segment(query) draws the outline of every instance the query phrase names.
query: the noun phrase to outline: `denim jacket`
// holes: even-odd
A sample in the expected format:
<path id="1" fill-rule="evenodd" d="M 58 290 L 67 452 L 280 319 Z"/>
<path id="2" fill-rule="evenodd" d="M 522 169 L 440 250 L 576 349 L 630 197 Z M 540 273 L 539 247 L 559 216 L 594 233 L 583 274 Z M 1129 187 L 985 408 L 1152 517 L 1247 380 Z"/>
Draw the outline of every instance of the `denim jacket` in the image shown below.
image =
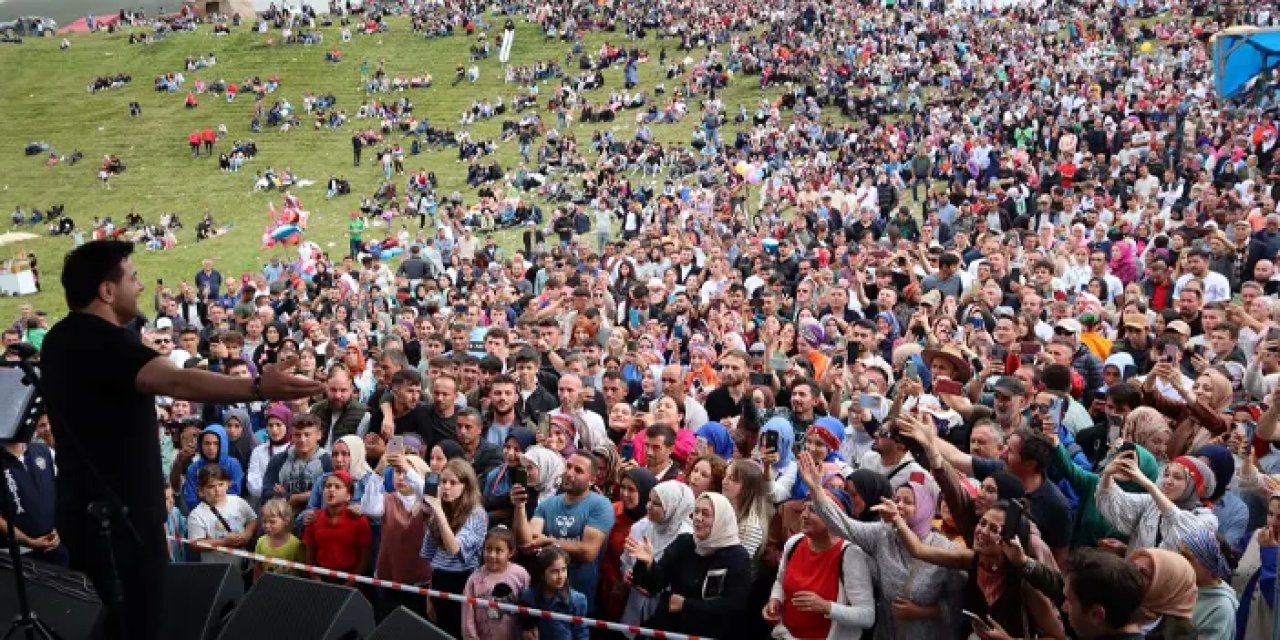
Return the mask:
<path id="1" fill-rule="evenodd" d="M 585 616 L 587 612 L 587 599 L 583 593 L 570 589 L 564 594 L 547 597 L 532 586 L 520 592 L 519 603 L 525 606 L 575 616 Z M 575 625 L 563 621 L 529 617 L 521 617 L 522 628 L 527 629 L 537 627 L 539 634 L 539 640 L 589 640 L 589 628 L 584 625 Z"/>

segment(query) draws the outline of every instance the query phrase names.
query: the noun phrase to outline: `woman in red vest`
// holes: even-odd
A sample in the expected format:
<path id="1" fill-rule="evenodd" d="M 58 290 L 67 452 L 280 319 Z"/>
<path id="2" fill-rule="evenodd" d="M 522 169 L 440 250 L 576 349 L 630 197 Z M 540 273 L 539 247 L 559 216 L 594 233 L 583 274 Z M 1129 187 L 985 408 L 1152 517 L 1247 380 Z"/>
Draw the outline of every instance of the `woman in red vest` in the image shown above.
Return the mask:
<path id="1" fill-rule="evenodd" d="M 875 604 L 868 559 L 865 553 L 855 545 L 832 535 L 822 519 L 817 516 L 810 500 L 806 504 L 801 517 L 801 531 L 786 542 L 770 598 L 762 613 L 766 622 L 777 624 L 772 637 L 790 640 L 856 640 L 875 623 Z M 840 489 L 827 489 L 827 494 L 835 505 L 849 505 L 852 500 Z"/>

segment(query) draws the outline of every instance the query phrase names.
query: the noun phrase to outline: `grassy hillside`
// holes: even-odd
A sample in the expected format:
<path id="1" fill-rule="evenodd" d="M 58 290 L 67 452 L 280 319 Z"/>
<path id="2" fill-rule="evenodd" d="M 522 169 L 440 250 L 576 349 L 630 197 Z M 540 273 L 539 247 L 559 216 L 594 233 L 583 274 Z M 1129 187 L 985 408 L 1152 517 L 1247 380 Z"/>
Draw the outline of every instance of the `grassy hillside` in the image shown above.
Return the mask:
<path id="1" fill-rule="evenodd" d="M 183 93 L 156 93 L 152 87 L 155 75 L 183 70 L 185 57 L 216 53 L 218 65 L 186 74 L 188 85 L 195 80 L 237 82 L 253 77 L 280 76 L 281 89 L 266 100 L 286 98 L 300 111 L 303 92 L 335 93 L 339 106 L 352 116 L 365 96 L 360 85 L 360 63 L 384 61 L 389 75 L 432 73 L 436 86 L 406 91 L 418 116 L 456 130 L 458 116 L 477 99 L 502 97 L 509 105 L 517 87 L 505 84 L 496 55 L 480 63 L 480 82 L 450 87 L 455 66 L 466 63 L 470 39 L 463 35 L 427 40 L 409 30 L 407 20 L 391 20 L 392 32 L 339 44 L 339 27 L 324 28 L 324 46 L 280 45 L 279 31 L 261 36 L 242 26 L 229 36 L 215 38 L 208 30 L 174 35 L 158 43 L 129 45 L 126 34 L 73 36 L 70 50 L 58 50 L 58 39 L 29 39 L 23 45 L 0 44 L 0 67 L 7 71 L 0 95 L 0 219 L 6 229 L 14 205 L 46 207 L 61 202 L 82 229 L 96 216 L 111 215 L 118 223 L 133 206 L 151 223 L 164 211 L 179 212 L 185 225 L 178 248 L 154 253 L 140 248 L 136 259 L 149 291 L 158 277 L 170 285 L 191 277 L 203 257 L 212 257 L 226 276 L 262 266 L 268 256 L 259 247 L 270 201 L 280 204 L 280 193 L 252 193 L 254 170 L 287 168 L 317 184 L 296 191 L 313 218 L 307 237 L 338 254 L 345 253 L 344 222 L 362 194 L 372 193 L 382 175 L 368 148 L 361 168 L 352 167 L 350 138 L 353 127 L 371 127 L 374 121 L 355 121 L 336 131 L 312 129 L 310 121 L 284 134 L 272 129 L 253 135 L 248 126 L 253 113 L 252 95 L 242 95 L 231 105 L 214 95 L 202 95 L 198 109 L 183 108 Z M 58 281 L 61 258 L 72 244 L 67 237 L 43 238 L 27 243 L 0 247 L 0 257 L 10 257 L 18 248 L 36 251 L 45 290 L 36 296 L 0 299 L 0 319 L 12 318 L 23 301 L 60 316 L 65 310 Z M 239 173 L 220 173 L 216 157 L 191 158 L 185 139 L 192 130 L 225 124 L 230 133 L 214 150 L 228 149 L 232 139 L 254 138 L 260 151 Z M 544 41 L 533 25 L 521 24 L 513 50 L 512 64 L 552 59 L 562 62 L 568 74 L 577 74 L 576 60 L 564 61 L 569 44 Z M 442 195 L 458 189 L 474 201 L 474 191 L 464 185 L 466 165 L 457 163 L 454 149 L 407 157 L 405 169 L 428 168 L 440 177 Z M 86 159 L 74 166 L 45 167 L 45 156 L 23 156 L 24 145 L 42 140 L 64 155 L 80 149 Z M 635 45 L 649 49 L 651 60 L 640 65 L 641 87 L 650 88 L 663 77 L 656 58 L 662 45 L 676 56 L 673 41 L 658 41 L 651 39 Z M 209 209 L 219 224 L 234 223 L 231 234 L 196 244 L 193 225 Z M 116 153 L 129 168 L 105 191 L 94 177 L 102 155 Z M 753 106 L 760 93 L 754 78 L 736 82 L 724 94 L 725 104 Z M 96 75 L 130 73 L 134 79 L 127 87 L 89 94 L 85 87 Z M 352 182 L 353 195 L 325 202 L 324 184 L 330 174 L 346 175 Z M 697 118 L 678 124 L 653 126 L 662 141 L 687 141 Z M 501 117 L 471 126 L 475 139 L 498 138 Z M 606 87 L 589 96 L 595 101 L 622 84 L 621 66 L 606 72 Z M 519 162 L 515 142 L 502 145 L 496 159 L 509 169 Z M 586 38 L 589 52 L 607 40 L 622 45 L 620 34 L 600 34 Z M 629 137 L 635 122 L 626 116 L 609 125 Z M 343 63 L 326 63 L 324 53 L 336 45 L 344 52 Z M 136 100 L 142 105 L 142 117 L 129 118 L 127 104 Z M 589 139 L 591 126 L 573 125 L 581 144 Z M 511 246 L 515 237 L 499 234 L 501 244 Z M 543 105 L 554 87 L 542 86 Z M 281 255 L 297 255 L 293 249 L 281 249 Z"/>

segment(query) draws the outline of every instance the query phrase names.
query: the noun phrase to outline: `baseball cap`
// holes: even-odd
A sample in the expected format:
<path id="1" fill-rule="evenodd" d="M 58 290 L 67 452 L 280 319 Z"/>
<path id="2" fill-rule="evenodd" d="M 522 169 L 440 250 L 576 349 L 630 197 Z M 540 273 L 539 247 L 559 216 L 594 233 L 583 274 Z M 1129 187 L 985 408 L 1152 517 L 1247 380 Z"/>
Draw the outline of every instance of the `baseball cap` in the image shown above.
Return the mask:
<path id="1" fill-rule="evenodd" d="M 996 382 L 994 386 L 995 393 L 1010 396 L 1020 396 L 1025 395 L 1027 391 L 1026 386 L 1021 379 L 1014 376 L 1002 376 Z"/>
<path id="2" fill-rule="evenodd" d="M 1166 324 L 1166 332 L 1171 331 L 1187 336 L 1191 336 L 1191 330 L 1189 326 L 1185 321 L 1179 320 L 1175 320 Z"/>
<path id="3" fill-rule="evenodd" d="M 1082 329 L 1080 322 L 1071 318 L 1059 320 L 1054 327 L 1065 330 L 1073 334 L 1079 334 Z"/>
<path id="4" fill-rule="evenodd" d="M 153 327 L 157 330 L 167 330 L 173 328 L 173 321 L 169 318 L 165 317 L 161 317 L 156 320 Z"/>
<path id="5" fill-rule="evenodd" d="M 1148 321 L 1145 314 L 1137 313 L 1130 313 L 1123 316 L 1122 326 L 1139 328 L 1144 330 L 1148 328 Z"/>

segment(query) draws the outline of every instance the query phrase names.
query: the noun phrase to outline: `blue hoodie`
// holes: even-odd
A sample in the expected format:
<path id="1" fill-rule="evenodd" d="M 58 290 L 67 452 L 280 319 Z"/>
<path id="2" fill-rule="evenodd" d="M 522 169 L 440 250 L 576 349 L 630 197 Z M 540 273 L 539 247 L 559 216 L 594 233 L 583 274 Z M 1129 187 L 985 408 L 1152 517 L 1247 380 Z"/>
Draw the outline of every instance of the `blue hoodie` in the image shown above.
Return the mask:
<path id="1" fill-rule="evenodd" d="M 223 427 L 217 424 L 209 424 L 201 433 L 197 441 L 197 454 L 195 460 L 187 467 L 183 489 L 183 498 L 188 510 L 194 509 L 200 502 L 197 493 L 197 480 L 199 471 L 207 464 L 212 462 L 205 459 L 201 451 L 201 445 L 206 434 L 212 433 L 218 437 L 220 445 L 217 463 L 225 469 L 231 478 L 231 485 L 228 491 L 228 495 L 240 495 L 244 473 L 239 461 L 229 455 L 229 447 L 228 438 Z"/>
<path id="2" fill-rule="evenodd" d="M 715 454 L 728 461 L 733 459 L 735 449 L 732 437 L 723 425 L 717 422 L 708 422 L 700 427 L 696 432 L 696 436 L 705 440 Z"/>

